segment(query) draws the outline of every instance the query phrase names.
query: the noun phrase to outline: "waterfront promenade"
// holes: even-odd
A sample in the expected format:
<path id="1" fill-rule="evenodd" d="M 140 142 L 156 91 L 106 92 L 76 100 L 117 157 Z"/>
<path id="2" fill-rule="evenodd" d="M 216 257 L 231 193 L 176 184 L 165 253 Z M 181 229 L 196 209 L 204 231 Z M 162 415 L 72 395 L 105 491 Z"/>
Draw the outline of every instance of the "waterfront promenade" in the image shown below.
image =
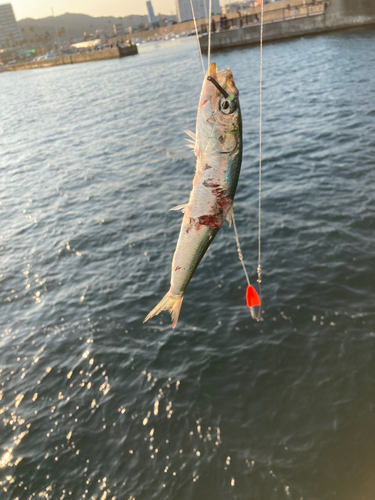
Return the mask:
<path id="1" fill-rule="evenodd" d="M 120 56 L 119 50 L 116 46 L 115 48 L 99 51 L 95 50 L 76 54 L 59 56 L 52 59 L 47 59 L 39 61 L 35 61 L 23 62 L 6 66 L 6 69 L 10 71 L 19 71 L 29 69 L 43 68 L 70 64 L 74 64 L 86 62 L 97 61 L 119 58 Z"/>
<path id="2" fill-rule="evenodd" d="M 264 23 L 263 38 L 264 42 L 322 33 L 351 27 L 375 24 L 375 2 L 368 0 L 307 0 L 285 0 L 280 2 L 264 5 Z M 224 30 L 221 22 L 220 30 L 212 33 L 211 42 L 211 50 L 216 51 L 224 49 L 254 44 L 258 44 L 260 39 L 260 6 L 248 10 L 245 16 L 225 20 Z M 204 53 L 208 53 L 208 36 L 201 36 L 201 48 Z M 202 26 L 203 31 L 207 32 L 207 24 Z"/>

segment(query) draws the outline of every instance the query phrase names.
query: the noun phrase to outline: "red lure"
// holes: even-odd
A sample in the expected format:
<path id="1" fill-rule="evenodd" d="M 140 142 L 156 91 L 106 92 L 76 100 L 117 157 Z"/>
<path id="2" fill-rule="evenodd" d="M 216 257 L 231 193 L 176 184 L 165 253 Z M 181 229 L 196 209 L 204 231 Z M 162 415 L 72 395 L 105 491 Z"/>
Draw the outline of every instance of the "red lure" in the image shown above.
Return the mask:
<path id="1" fill-rule="evenodd" d="M 260 311 L 261 302 L 260 298 L 257 292 L 253 286 L 249 285 L 247 288 L 246 294 L 246 298 L 247 304 L 250 309 L 251 315 L 253 319 L 260 320 L 260 316 L 261 310 Z"/>

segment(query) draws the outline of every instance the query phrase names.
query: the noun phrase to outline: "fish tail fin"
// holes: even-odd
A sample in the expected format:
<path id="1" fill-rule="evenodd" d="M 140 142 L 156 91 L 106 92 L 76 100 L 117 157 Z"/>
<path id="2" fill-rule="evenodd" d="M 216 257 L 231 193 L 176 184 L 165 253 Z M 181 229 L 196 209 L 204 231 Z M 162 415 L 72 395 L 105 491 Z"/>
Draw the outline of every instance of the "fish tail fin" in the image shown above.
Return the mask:
<path id="1" fill-rule="evenodd" d="M 172 320 L 172 328 L 175 328 L 177 324 L 182 303 L 183 295 L 172 295 L 169 291 L 163 298 L 149 314 L 148 314 L 143 322 L 144 323 L 154 316 L 167 309 L 171 314 Z"/>

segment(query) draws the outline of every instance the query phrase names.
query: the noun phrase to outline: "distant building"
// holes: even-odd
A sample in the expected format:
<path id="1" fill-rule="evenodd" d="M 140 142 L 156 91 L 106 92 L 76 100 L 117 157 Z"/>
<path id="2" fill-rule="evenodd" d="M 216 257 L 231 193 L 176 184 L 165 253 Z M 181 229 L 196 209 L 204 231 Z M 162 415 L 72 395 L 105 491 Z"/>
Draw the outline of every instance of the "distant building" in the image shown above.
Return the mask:
<path id="1" fill-rule="evenodd" d="M 123 36 L 125 33 L 124 27 L 122 23 L 117 23 L 113 25 L 113 28 L 114 36 Z"/>
<path id="2" fill-rule="evenodd" d="M 176 10 L 178 21 L 182 22 L 194 19 L 193 18 L 190 0 L 175 0 Z M 209 15 L 209 0 L 192 0 L 194 11 L 195 17 L 196 19 L 207 18 Z M 212 0 L 212 14 L 216 15 L 221 13 L 221 9 L 219 4 L 219 0 Z"/>
<path id="3" fill-rule="evenodd" d="M 13 11 L 12 4 L 2 4 L 0 7 L 0 48 L 13 47 L 15 43 L 21 41 L 22 39 Z"/>
<path id="4" fill-rule="evenodd" d="M 147 24 L 148 20 L 148 16 L 132 15 L 131 16 L 127 16 L 122 19 L 122 23 L 125 29 L 125 30 L 130 27 L 134 28 L 133 29 L 137 28 L 140 24 Z"/>
<path id="5" fill-rule="evenodd" d="M 223 10 L 224 13 L 230 13 L 234 12 L 243 11 L 253 7 L 260 6 L 261 3 L 260 0 L 253 0 L 245 1 L 247 0 L 242 0 L 240 1 L 233 2 L 235 1 L 233 1 L 224 5 Z M 282 0 L 264 0 L 264 4 L 273 3 L 274 3 Z M 310 2 L 313 0 L 308 0 L 306 3 Z M 302 2 L 300 3 L 305 3 L 305 2 L 306 1 Z"/>
<path id="6" fill-rule="evenodd" d="M 151 1 L 149 0 L 145 2 L 146 3 L 148 11 L 149 23 L 152 23 L 150 24 L 154 25 L 156 24 L 156 20 L 154 12 Z"/>
<path id="7" fill-rule="evenodd" d="M 257 1 L 255 0 L 251 0 L 253 1 L 247 1 L 249 2 L 243 1 L 233 2 L 225 4 L 223 10 L 225 13 L 229 13 L 234 12 L 245 10 L 249 8 L 257 6 Z"/>

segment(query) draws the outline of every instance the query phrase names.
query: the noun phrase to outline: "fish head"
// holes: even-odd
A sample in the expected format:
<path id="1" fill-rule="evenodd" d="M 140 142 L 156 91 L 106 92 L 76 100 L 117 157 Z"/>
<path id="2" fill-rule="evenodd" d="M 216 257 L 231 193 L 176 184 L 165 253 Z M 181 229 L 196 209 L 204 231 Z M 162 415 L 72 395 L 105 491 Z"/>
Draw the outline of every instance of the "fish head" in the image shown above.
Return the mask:
<path id="1" fill-rule="evenodd" d="M 211 149 L 221 152 L 231 152 L 239 142 L 241 130 L 241 114 L 239 100 L 239 92 L 235 84 L 232 72 L 229 68 L 217 72 L 216 63 L 212 63 L 206 73 L 202 88 L 198 110 L 197 123 L 197 134 L 196 154 L 204 150 Z"/>

